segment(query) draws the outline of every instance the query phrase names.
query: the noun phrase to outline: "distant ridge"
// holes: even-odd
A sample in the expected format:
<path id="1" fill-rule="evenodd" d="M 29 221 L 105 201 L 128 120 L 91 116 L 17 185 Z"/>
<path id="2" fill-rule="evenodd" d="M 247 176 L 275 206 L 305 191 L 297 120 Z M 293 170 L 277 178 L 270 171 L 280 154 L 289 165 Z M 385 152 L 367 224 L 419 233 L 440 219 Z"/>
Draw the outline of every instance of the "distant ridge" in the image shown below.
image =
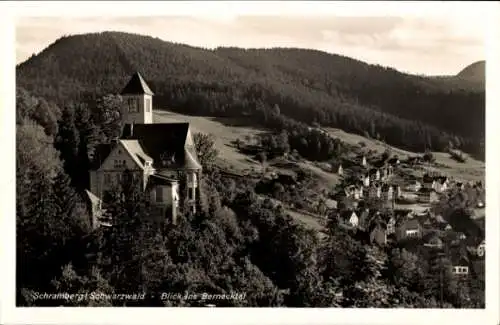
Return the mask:
<path id="1" fill-rule="evenodd" d="M 483 61 L 478 61 L 474 63 L 473 63 L 466 67 L 457 74 L 457 77 L 466 80 L 481 82 L 485 82 L 485 67 L 486 63 L 483 59 Z"/>
<path id="2" fill-rule="evenodd" d="M 256 124 L 266 121 L 274 114 L 310 125 L 317 124 L 383 140 L 394 146 L 420 152 L 432 147 L 436 151 L 445 150 L 451 141 L 465 151 L 479 153 L 484 134 L 485 122 L 484 85 L 461 77 L 433 78 L 403 73 L 391 68 L 370 64 L 344 56 L 315 50 L 292 48 L 244 49 L 231 47 L 207 49 L 169 42 L 148 36 L 119 32 L 103 32 L 62 37 L 35 56 L 18 65 L 16 71 L 17 85 L 35 95 L 62 105 L 67 102 L 84 100 L 111 93 L 119 93 L 135 71 L 139 71 L 155 94 L 154 109 L 168 109 L 186 114 L 221 117 L 248 117 Z"/>

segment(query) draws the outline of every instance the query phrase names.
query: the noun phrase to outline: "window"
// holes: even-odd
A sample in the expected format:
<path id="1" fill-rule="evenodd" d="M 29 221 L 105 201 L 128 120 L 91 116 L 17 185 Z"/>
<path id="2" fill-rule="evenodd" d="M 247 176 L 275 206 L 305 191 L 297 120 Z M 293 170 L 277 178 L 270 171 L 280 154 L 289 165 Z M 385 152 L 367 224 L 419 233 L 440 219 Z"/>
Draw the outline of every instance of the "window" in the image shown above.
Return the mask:
<path id="1" fill-rule="evenodd" d="M 161 186 L 157 186 L 155 190 L 156 193 L 155 194 L 156 198 L 155 199 L 157 203 L 162 203 L 163 201 L 163 188 Z"/>
<path id="2" fill-rule="evenodd" d="M 151 110 L 151 99 L 147 98 L 145 104 L 145 110 L 146 112 L 150 112 Z"/>
<path id="3" fill-rule="evenodd" d="M 119 185 L 121 182 L 122 177 L 120 176 L 122 176 L 121 173 L 117 173 L 116 176 L 116 180 Z"/>
<path id="4" fill-rule="evenodd" d="M 417 237 L 418 235 L 418 230 L 407 230 L 406 233 L 408 237 Z"/>
<path id="5" fill-rule="evenodd" d="M 107 184 L 111 183 L 111 179 L 110 174 L 105 173 L 104 176 L 104 183 Z"/>
<path id="6" fill-rule="evenodd" d="M 193 194 L 193 190 L 189 189 L 188 192 L 188 199 L 191 200 L 192 200 L 194 195 Z"/>
<path id="7" fill-rule="evenodd" d="M 126 161 L 124 160 L 114 160 L 114 167 L 117 168 L 121 168 L 126 167 Z"/>
<path id="8" fill-rule="evenodd" d="M 128 100 L 127 100 L 129 112 L 138 112 L 138 102 L 136 98 L 128 98 Z"/>
<path id="9" fill-rule="evenodd" d="M 454 268 L 454 273 L 459 274 L 468 274 L 468 267 L 461 266 L 457 266 L 455 267 Z"/>

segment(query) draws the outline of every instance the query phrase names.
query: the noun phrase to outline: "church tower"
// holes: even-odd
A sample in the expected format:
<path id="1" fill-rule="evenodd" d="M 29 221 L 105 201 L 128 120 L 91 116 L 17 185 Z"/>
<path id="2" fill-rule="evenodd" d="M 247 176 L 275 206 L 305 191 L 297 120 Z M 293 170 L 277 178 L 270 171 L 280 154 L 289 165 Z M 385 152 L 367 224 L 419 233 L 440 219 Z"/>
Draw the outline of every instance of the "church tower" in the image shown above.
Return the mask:
<path id="1" fill-rule="evenodd" d="M 122 111 L 123 115 L 123 120 L 125 124 L 149 124 L 153 123 L 152 101 L 152 97 L 154 94 L 149 87 L 140 74 L 136 71 L 132 76 L 127 84 L 121 93 L 121 95 L 124 101 L 124 106 Z"/>

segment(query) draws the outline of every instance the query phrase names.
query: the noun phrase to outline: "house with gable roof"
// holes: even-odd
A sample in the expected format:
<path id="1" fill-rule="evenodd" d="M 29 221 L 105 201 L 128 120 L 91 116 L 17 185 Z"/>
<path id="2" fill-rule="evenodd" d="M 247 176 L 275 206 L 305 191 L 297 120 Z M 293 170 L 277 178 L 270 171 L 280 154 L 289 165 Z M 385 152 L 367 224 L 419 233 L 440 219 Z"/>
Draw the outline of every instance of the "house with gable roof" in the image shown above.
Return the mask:
<path id="1" fill-rule="evenodd" d="M 460 247 L 453 249 L 450 251 L 452 266 L 452 273 L 457 276 L 466 276 L 470 273 L 469 272 L 470 261 L 466 251 Z"/>
<path id="2" fill-rule="evenodd" d="M 415 238 L 421 238 L 422 236 L 422 227 L 419 222 L 417 218 L 411 218 L 407 217 L 407 218 L 402 219 L 397 227 L 396 234 L 398 240 L 410 239 Z"/>
<path id="3" fill-rule="evenodd" d="M 358 227 L 359 222 L 359 218 L 355 211 L 351 210 L 346 210 L 341 214 L 341 218 L 344 224 L 354 228 Z"/>
<path id="4" fill-rule="evenodd" d="M 190 212 L 195 213 L 200 203 L 199 179 L 201 175 L 202 167 L 198 159 L 189 123 L 152 123 L 152 99 L 153 93 L 140 74 L 135 72 L 121 93 L 124 100 L 122 114 L 125 124 L 120 137 L 112 142 L 98 145 L 93 158 L 93 163 L 90 173 L 90 193 L 99 200 L 101 205 L 106 203 L 106 194 L 112 191 L 116 191 L 122 180 L 123 175 L 128 172 L 141 190 L 147 192 L 153 207 L 160 220 L 169 219 L 175 223 L 181 204 L 185 202 Z M 96 221 L 93 226 L 99 226 Z"/>

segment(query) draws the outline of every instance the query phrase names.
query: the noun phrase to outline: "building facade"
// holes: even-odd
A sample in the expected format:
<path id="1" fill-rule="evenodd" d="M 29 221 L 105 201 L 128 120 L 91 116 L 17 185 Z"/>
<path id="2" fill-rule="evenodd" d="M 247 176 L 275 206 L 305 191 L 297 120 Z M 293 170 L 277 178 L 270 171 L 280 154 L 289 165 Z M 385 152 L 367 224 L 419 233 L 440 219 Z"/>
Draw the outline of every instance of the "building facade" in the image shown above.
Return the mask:
<path id="1" fill-rule="evenodd" d="M 111 143 L 100 144 L 96 149 L 94 157 L 94 165 L 90 173 L 90 193 L 93 197 L 93 203 L 98 198 L 101 203 L 106 203 L 107 195 L 120 190 L 124 175 L 132 175 L 133 180 L 141 190 L 147 192 L 151 205 L 154 217 L 160 220 L 170 220 L 175 224 L 179 210 L 183 208 L 195 214 L 200 205 L 200 195 L 199 182 L 202 168 L 198 160 L 189 124 L 185 123 L 153 123 L 152 100 L 153 93 L 140 74 L 135 73 L 121 93 L 124 100 L 124 106 L 122 110 L 122 118 L 125 123 L 120 138 L 115 140 Z M 93 218 L 95 228 L 101 224 Z"/>

